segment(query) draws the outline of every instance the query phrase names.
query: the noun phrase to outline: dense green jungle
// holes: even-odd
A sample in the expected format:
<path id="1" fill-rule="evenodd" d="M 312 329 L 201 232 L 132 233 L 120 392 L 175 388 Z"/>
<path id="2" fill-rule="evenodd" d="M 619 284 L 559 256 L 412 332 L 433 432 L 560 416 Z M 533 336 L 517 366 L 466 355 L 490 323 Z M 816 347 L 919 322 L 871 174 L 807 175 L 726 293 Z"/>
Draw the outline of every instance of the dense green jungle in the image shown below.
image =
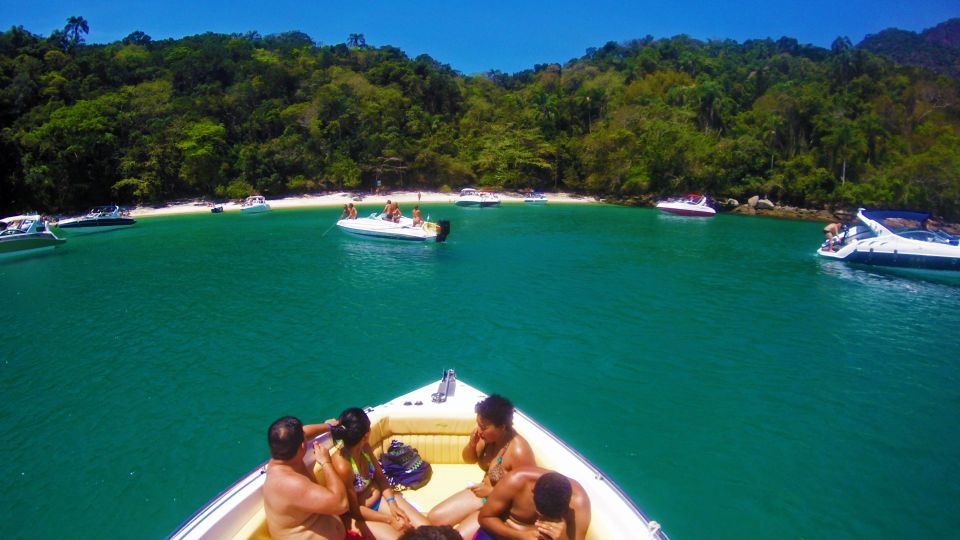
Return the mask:
<path id="1" fill-rule="evenodd" d="M 740 199 L 759 193 L 781 204 L 812 208 L 846 208 L 864 205 L 923 209 L 948 219 L 960 218 L 960 81 L 920 67 L 901 65 L 837 38 L 829 49 L 801 44 L 794 39 L 700 41 L 683 36 L 605 44 L 565 63 L 537 65 L 519 73 L 462 74 L 425 54 L 412 59 L 394 46 L 368 46 L 362 34 L 351 34 L 343 44 L 321 45 L 302 32 L 275 34 L 207 34 L 158 41 L 139 31 L 110 44 L 86 44 L 89 25 L 82 17 L 71 17 L 63 28 L 44 38 L 17 25 L 0 34 L 0 208 L 5 216 L 19 211 L 65 212 L 103 203 L 158 204 L 179 198 L 239 198 L 255 192 L 272 197 L 331 190 L 416 189 L 456 190 L 465 185 L 510 190 L 562 190 L 623 201 L 689 191 Z"/>

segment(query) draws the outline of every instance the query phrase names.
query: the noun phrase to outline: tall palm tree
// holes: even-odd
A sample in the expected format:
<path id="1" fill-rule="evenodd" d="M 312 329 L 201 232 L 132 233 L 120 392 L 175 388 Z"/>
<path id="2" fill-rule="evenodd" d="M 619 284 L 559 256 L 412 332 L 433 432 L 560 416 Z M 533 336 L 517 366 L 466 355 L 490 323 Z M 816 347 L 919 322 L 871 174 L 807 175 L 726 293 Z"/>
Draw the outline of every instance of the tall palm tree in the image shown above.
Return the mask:
<path id="1" fill-rule="evenodd" d="M 365 48 L 366 44 L 364 34 L 353 33 L 349 35 L 347 42 L 348 47 L 355 48 Z"/>
<path id="2" fill-rule="evenodd" d="M 81 16 L 72 16 L 67 19 L 67 22 L 64 28 L 64 36 L 68 41 L 70 47 L 72 47 L 82 43 L 83 39 L 80 34 L 89 34 L 89 26 L 87 21 Z"/>

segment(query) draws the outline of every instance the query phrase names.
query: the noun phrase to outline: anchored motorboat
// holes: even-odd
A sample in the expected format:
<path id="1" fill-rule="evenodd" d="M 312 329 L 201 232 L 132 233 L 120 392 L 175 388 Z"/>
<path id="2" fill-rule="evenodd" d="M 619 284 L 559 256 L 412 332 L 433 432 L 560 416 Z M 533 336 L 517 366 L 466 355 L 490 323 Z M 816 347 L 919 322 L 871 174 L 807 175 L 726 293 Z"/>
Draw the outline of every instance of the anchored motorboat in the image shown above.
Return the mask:
<path id="1" fill-rule="evenodd" d="M 250 196 L 245 199 L 241 206 L 240 210 L 242 214 L 252 214 L 266 212 L 271 209 L 264 197 L 259 195 L 257 196 Z"/>
<path id="2" fill-rule="evenodd" d="M 496 191 L 492 190 L 478 190 L 471 188 L 465 188 L 461 190 L 460 194 L 455 202 L 456 206 L 471 207 L 484 207 L 499 206 L 501 201 Z"/>
<path id="3" fill-rule="evenodd" d="M 58 238 L 49 228 L 46 221 L 39 215 L 21 215 L 0 219 L 6 227 L 0 233 L 0 254 L 5 254 L 50 247 L 54 247 L 63 244 L 65 240 Z"/>
<path id="4" fill-rule="evenodd" d="M 543 193 L 539 192 L 532 192 L 525 195 L 524 199 L 524 203 L 537 205 L 538 204 L 545 204 L 548 202 L 547 198 Z"/>
<path id="5" fill-rule="evenodd" d="M 678 198 L 673 198 L 658 202 L 655 207 L 662 211 L 678 215 L 704 217 L 715 216 L 716 210 L 708 205 L 708 197 L 704 195 L 694 194 L 687 194 L 686 196 Z"/>
<path id="6" fill-rule="evenodd" d="M 136 220 L 128 215 L 116 205 L 106 205 L 92 208 L 86 215 L 78 217 L 61 220 L 55 225 L 58 229 L 69 232 L 97 232 L 116 229 L 122 227 L 130 226 L 136 223 Z"/>
<path id="7" fill-rule="evenodd" d="M 482 481 L 483 471 L 475 464 L 467 464 L 461 458 L 461 451 L 476 426 L 475 405 L 487 397 L 483 392 L 457 379 L 454 369 L 447 369 L 439 382 L 434 382 L 375 407 L 365 408 L 371 423 L 369 443 L 377 457 L 390 448 L 391 440 L 399 440 L 417 448 L 419 455 L 431 465 L 432 474 L 428 483 L 420 488 L 404 490 L 403 495 L 419 512 L 426 513 L 435 505 L 465 486 Z M 576 450 L 521 411 L 515 410 L 513 427 L 531 446 L 539 466 L 559 472 L 581 484 L 590 498 L 591 516 L 586 540 L 667 540 L 657 521 L 650 520 L 612 480 Z M 262 491 L 268 462 L 264 462 L 198 510 L 168 538 L 175 540 L 268 538 Z M 305 465 L 321 483 L 323 476 L 312 451 L 307 451 L 304 458 Z M 331 453 L 338 452 L 327 432 L 313 440 L 332 448 Z M 334 411 L 317 411 L 315 417 L 328 418 Z"/>
<path id="8" fill-rule="evenodd" d="M 934 270 L 949 270 L 960 271 L 960 241 L 955 237 L 933 226 L 929 214 L 920 212 L 881 210 L 867 210 L 860 208 L 857 215 L 860 224 L 850 228 L 834 239 L 832 250 L 829 241 L 824 241 L 817 253 L 823 258 L 873 265 Z"/>
<path id="9" fill-rule="evenodd" d="M 450 232 L 450 223 L 446 220 L 440 220 L 436 222 L 425 221 L 417 225 L 413 224 L 413 218 L 402 217 L 396 222 L 391 220 L 384 214 L 375 213 L 366 218 L 348 219 L 341 219 L 335 224 L 343 231 L 353 235 L 371 238 L 410 241 L 427 241 L 444 242 Z"/>

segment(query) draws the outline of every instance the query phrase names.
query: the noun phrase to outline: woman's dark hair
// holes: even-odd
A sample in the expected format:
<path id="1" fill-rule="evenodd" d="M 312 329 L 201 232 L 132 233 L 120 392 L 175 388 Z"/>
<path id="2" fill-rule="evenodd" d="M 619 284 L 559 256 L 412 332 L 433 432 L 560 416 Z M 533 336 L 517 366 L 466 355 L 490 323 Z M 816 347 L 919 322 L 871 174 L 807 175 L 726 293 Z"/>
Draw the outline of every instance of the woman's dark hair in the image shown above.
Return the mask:
<path id="1" fill-rule="evenodd" d="M 492 394 L 483 400 L 475 405 L 475 412 L 483 418 L 493 423 L 494 425 L 504 427 L 512 427 L 514 407 L 511 401 L 497 394 Z"/>
<path id="2" fill-rule="evenodd" d="M 300 420 L 292 416 L 285 416 L 275 421 L 268 430 L 268 443 L 271 456 L 276 459 L 283 460 L 288 460 L 294 457 L 304 440 L 303 426 Z"/>
<path id="3" fill-rule="evenodd" d="M 331 434 L 335 440 L 342 441 L 348 447 L 352 447 L 358 443 L 370 429 L 370 420 L 364 411 L 359 408 L 348 408 L 342 412 L 338 420 L 339 424 L 335 426 L 331 429 Z"/>
<path id="4" fill-rule="evenodd" d="M 572 494 L 572 487 L 568 478 L 557 472 L 544 473 L 536 482 L 533 491 L 535 507 L 540 514 L 550 519 L 561 519 L 567 512 Z"/>
<path id="5" fill-rule="evenodd" d="M 462 540 L 461 535 L 450 526 L 439 526 L 423 525 L 414 529 L 408 529 L 398 540 Z"/>

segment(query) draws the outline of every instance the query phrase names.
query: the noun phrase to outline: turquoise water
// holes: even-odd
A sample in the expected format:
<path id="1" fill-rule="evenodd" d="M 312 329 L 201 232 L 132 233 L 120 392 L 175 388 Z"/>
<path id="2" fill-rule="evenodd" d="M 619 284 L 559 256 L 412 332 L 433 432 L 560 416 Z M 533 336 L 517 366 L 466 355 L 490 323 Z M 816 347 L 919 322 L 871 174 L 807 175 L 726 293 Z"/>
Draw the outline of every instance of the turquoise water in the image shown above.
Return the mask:
<path id="1" fill-rule="evenodd" d="M 960 525 L 960 451 L 957 335 L 960 325 L 960 281 L 912 277 L 820 261 L 812 253 L 821 239 L 820 224 L 724 215 L 711 219 L 677 218 L 642 209 L 607 206 L 509 206 L 485 210 L 425 205 L 425 213 L 452 220 L 453 234 L 444 245 L 410 245 L 354 239 L 330 227 L 339 209 L 289 210 L 251 216 L 228 213 L 143 219 L 131 229 L 73 237 L 56 251 L 0 260 L 0 301 L 6 316 L 0 354 L 0 427 L 6 438 L 0 450 L 1 536 L 20 538 L 153 538 L 165 536 L 207 500 L 266 458 L 266 426 L 284 413 L 318 422 L 351 405 L 373 405 L 438 378 L 445 367 L 484 391 L 501 393 L 579 449 L 613 479 L 674 538 L 955 538 Z"/>

